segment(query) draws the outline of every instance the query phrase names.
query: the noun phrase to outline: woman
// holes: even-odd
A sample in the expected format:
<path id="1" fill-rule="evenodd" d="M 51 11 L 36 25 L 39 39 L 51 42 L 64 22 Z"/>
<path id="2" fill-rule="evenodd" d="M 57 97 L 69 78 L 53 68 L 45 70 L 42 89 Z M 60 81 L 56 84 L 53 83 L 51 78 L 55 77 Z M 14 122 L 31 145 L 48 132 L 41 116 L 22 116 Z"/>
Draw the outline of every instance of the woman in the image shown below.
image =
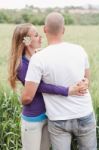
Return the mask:
<path id="1" fill-rule="evenodd" d="M 43 99 L 42 92 L 44 93 L 55 94 L 59 94 L 65 96 L 78 94 L 79 95 L 83 95 L 85 91 L 85 86 L 82 85 L 82 81 L 80 84 L 79 82 L 80 86 L 76 85 L 69 87 L 65 87 L 52 85 L 50 84 L 46 84 L 41 81 L 41 84 L 40 84 L 37 92 L 31 104 L 25 105 L 23 106 L 22 113 L 22 119 L 21 130 L 22 142 L 23 150 L 49 150 L 49 141 L 47 127 L 47 117 L 45 114 L 46 111 Z M 36 28 L 31 24 L 21 24 L 16 27 L 13 34 L 12 41 L 11 54 L 10 58 L 9 75 L 9 79 L 11 87 L 14 89 L 16 88 L 16 81 L 19 80 L 24 86 L 25 82 L 25 78 L 28 67 L 29 61 L 32 55 L 36 53 L 34 52 L 37 52 L 37 49 L 41 47 L 41 37 L 38 33 Z M 81 92 L 81 93 L 79 92 L 80 90 Z"/>

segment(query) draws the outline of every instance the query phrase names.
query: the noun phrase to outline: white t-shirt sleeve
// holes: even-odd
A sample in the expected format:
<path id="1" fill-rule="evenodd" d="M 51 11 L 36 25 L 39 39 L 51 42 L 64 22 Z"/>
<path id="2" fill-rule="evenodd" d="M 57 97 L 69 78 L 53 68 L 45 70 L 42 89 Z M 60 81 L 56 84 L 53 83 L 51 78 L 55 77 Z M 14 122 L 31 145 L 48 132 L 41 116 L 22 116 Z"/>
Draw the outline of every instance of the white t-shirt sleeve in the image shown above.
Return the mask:
<path id="1" fill-rule="evenodd" d="M 29 64 L 26 76 L 25 81 L 31 81 L 39 84 L 41 80 L 42 76 L 42 69 L 43 69 L 39 59 L 37 58 L 39 57 L 32 56 L 30 61 Z"/>

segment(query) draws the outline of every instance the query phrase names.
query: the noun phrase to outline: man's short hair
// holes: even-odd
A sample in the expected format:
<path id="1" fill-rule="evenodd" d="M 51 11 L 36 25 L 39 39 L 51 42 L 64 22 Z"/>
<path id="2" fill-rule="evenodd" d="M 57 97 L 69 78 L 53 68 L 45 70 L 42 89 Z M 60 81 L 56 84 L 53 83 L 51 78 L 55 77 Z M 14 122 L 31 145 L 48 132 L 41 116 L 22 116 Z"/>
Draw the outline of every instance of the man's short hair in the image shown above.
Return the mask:
<path id="1" fill-rule="evenodd" d="M 58 35 L 56 34 L 60 33 L 60 30 L 61 32 L 64 26 L 64 18 L 60 13 L 56 12 L 53 12 L 51 13 L 46 17 L 45 22 L 45 26 L 47 26 L 48 30 L 49 33 L 51 34 Z"/>

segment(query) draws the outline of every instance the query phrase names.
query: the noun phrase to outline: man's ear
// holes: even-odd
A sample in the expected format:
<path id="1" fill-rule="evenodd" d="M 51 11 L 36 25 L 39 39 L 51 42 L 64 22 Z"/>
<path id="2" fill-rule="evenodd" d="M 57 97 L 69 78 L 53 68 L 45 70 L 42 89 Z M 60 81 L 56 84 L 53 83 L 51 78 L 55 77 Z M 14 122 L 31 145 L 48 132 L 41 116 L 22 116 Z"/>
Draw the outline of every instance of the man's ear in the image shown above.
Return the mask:
<path id="1" fill-rule="evenodd" d="M 45 34 L 46 32 L 46 27 L 44 25 L 43 30 Z"/>
<path id="2" fill-rule="evenodd" d="M 46 32 L 47 34 L 47 27 L 45 25 L 43 29 L 45 34 Z"/>
<path id="3" fill-rule="evenodd" d="M 65 31 L 65 27 L 63 27 L 63 33 L 62 31 L 63 35 Z"/>

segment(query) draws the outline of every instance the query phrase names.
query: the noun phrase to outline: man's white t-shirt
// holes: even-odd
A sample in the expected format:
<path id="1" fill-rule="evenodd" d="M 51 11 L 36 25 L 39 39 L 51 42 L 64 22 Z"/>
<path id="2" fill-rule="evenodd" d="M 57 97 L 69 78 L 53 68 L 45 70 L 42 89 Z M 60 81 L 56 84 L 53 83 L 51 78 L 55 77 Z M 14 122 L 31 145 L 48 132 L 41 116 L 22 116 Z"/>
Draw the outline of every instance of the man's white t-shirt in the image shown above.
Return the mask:
<path id="1" fill-rule="evenodd" d="M 77 83 L 83 79 L 85 74 L 85 69 L 89 68 L 88 58 L 86 53 L 82 47 L 78 45 L 64 42 L 62 42 L 62 43 L 50 45 L 46 48 L 43 50 L 32 56 L 28 69 L 26 77 L 26 81 L 32 81 L 39 84 L 42 79 L 45 83 L 49 83 L 51 84 L 65 86 L 65 87 L 73 85 Z M 88 92 L 83 96 L 68 96 L 68 97 L 50 94 L 46 94 L 44 92 L 43 95 L 46 107 L 46 115 L 47 113 L 49 119 L 52 120 L 62 120 L 73 119 L 83 117 L 91 113 L 93 110 L 91 97 L 88 90 Z"/>

